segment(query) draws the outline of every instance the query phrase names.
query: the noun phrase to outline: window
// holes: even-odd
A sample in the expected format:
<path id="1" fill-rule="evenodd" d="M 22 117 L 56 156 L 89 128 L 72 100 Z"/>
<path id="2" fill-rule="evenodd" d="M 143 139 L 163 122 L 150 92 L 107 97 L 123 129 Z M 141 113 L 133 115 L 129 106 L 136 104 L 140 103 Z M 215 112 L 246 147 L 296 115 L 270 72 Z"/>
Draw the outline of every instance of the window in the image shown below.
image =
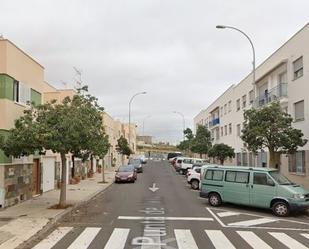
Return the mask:
<path id="1" fill-rule="evenodd" d="M 247 98 L 245 94 L 243 97 L 242 95 L 242 108 L 245 108 L 246 106 L 246 98 Z"/>
<path id="2" fill-rule="evenodd" d="M 224 113 L 226 116 L 227 112 L 227 104 L 225 104 L 224 107 Z"/>
<path id="3" fill-rule="evenodd" d="M 225 133 L 225 137 L 227 134 L 227 126 L 226 124 L 224 128 Z"/>
<path id="4" fill-rule="evenodd" d="M 302 174 L 306 173 L 305 168 L 305 151 L 299 151 L 294 154 L 292 154 L 288 155 L 289 161 L 288 159 L 289 172 L 293 173 Z"/>
<path id="5" fill-rule="evenodd" d="M 19 82 L 15 80 L 14 79 L 13 88 L 13 100 L 17 102 L 19 102 Z"/>
<path id="6" fill-rule="evenodd" d="M 240 124 L 237 124 L 237 136 L 240 136 L 241 131 L 241 127 Z"/>
<path id="7" fill-rule="evenodd" d="M 294 103 L 294 107 L 295 121 L 300 121 L 304 120 L 304 101 L 302 101 L 304 100 L 300 101 L 296 103 Z"/>
<path id="8" fill-rule="evenodd" d="M 302 76 L 303 76 L 303 57 L 301 57 L 299 58 L 293 62 L 293 69 L 294 75 L 294 79 L 296 79 Z"/>
<path id="9" fill-rule="evenodd" d="M 237 111 L 241 110 L 240 109 L 240 99 L 237 99 L 236 104 Z"/>
<path id="10" fill-rule="evenodd" d="M 221 127 L 221 136 L 223 136 L 223 127 Z"/>
<path id="11" fill-rule="evenodd" d="M 209 180 L 218 181 L 222 181 L 223 179 L 223 171 L 221 170 L 207 170 L 206 174 L 205 175 L 205 179 Z"/>
<path id="12" fill-rule="evenodd" d="M 247 184 L 249 181 L 249 172 L 235 171 L 226 171 L 225 181 L 228 182 L 243 183 Z"/>
<path id="13" fill-rule="evenodd" d="M 20 81 L 19 84 L 19 88 L 18 86 L 19 92 L 18 91 L 19 95 L 19 101 L 17 102 L 24 104 L 30 105 L 31 103 L 31 88 L 26 85 L 21 83 Z"/>
<path id="14" fill-rule="evenodd" d="M 220 139 L 219 138 L 219 128 L 216 128 L 216 140 Z"/>
<path id="15" fill-rule="evenodd" d="M 232 124 L 230 122 L 229 127 L 229 133 L 231 136 L 232 132 Z"/>
<path id="16" fill-rule="evenodd" d="M 253 179 L 253 184 L 262 185 L 270 186 L 274 186 L 274 183 L 272 179 L 265 173 L 256 173 L 255 171 Z"/>
<path id="17" fill-rule="evenodd" d="M 232 106 L 231 108 L 232 102 L 230 100 L 228 103 L 228 112 L 231 112 L 231 110 Z"/>
<path id="18" fill-rule="evenodd" d="M 254 101 L 254 92 L 252 89 L 249 93 L 249 101 L 251 105 Z"/>
<path id="19" fill-rule="evenodd" d="M 223 115 L 223 107 L 220 108 L 221 116 L 222 118 Z"/>

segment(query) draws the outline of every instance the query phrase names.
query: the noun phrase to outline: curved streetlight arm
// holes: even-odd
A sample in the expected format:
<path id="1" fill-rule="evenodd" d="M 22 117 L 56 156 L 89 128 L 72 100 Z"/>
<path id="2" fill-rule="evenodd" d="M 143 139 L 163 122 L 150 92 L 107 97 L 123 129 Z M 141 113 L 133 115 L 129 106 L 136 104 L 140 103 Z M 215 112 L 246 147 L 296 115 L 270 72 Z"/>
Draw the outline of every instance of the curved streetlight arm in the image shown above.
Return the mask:
<path id="1" fill-rule="evenodd" d="M 135 94 L 131 97 L 131 98 L 129 102 L 129 139 L 128 137 L 129 146 L 131 146 L 131 104 L 134 98 L 139 95 L 146 94 L 146 92 L 139 92 Z"/>
<path id="2" fill-rule="evenodd" d="M 227 28 L 235 30 L 239 32 L 245 36 L 248 40 L 249 41 L 252 48 L 253 56 L 253 63 L 252 61 L 253 69 L 253 85 L 255 89 L 255 79 L 256 81 L 255 72 L 256 64 L 255 60 L 256 62 L 255 48 L 252 41 L 248 35 L 243 31 L 235 27 L 231 26 L 222 25 L 218 25 L 215 27 L 219 29 L 223 29 Z M 255 90 L 254 93 L 255 95 Z"/>

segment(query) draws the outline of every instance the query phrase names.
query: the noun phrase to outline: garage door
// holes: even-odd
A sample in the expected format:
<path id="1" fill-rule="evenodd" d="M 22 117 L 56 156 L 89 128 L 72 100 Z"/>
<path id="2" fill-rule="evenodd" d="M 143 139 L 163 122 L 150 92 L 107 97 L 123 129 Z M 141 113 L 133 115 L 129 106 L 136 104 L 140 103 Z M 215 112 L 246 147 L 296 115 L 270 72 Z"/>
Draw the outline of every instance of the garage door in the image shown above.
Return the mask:
<path id="1" fill-rule="evenodd" d="M 43 161 L 42 172 L 42 180 L 43 192 L 45 192 L 54 189 L 55 181 L 55 158 L 43 158 L 42 163 Z"/>

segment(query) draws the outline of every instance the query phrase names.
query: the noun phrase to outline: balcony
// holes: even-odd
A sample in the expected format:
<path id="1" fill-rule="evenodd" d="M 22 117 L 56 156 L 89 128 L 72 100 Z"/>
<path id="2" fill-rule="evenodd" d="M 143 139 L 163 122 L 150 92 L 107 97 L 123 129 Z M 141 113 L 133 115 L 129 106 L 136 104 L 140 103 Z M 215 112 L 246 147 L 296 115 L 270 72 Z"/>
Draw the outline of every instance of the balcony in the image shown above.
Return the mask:
<path id="1" fill-rule="evenodd" d="M 213 127 L 219 124 L 220 124 L 220 119 L 218 118 L 216 118 L 212 120 L 209 122 L 209 128 Z"/>
<path id="2" fill-rule="evenodd" d="M 262 96 L 257 97 L 255 100 L 254 106 L 256 107 L 260 107 L 268 104 L 274 101 L 277 101 L 284 97 L 287 97 L 287 83 L 280 83 L 275 87 L 271 89 L 271 90 L 267 92 Z"/>

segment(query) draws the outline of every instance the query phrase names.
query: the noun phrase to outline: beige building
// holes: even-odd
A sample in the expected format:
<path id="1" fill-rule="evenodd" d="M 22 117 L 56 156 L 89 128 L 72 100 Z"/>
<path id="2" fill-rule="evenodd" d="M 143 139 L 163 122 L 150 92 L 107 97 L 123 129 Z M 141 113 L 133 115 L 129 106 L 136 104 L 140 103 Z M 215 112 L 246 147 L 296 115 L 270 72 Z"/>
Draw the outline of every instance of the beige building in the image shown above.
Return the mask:
<path id="1" fill-rule="evenodd" d="M 309 139 L 309 74 L 309 23 L 298 32 L 256 68 L 256 84 L 252 85 L 252 74 L 249 75 L 236 85 L 230 87 L 210 105 L 199 113 L 194 119 L 195 129 L 199 123 L 208 127 L 211 132 L 213 139 L 213 143 L 225 143 L 235 148 L 236 155 L 235 159 L 225 163 L 236 165 L 269 166 L 269 157 L 267 151 L 260 151 L 257 156 L 249 152 L 240 138 L 244 120 L 243 115 L 244 110 L 251 108 L 258 108 L 268 104 L 274 101 L 280 101 L 282 108 L 290 114 L 294 118 L 293 126 L 304 133 L 304 138 Z M 282 155 L 280 170 L 293 181 L 303 185 L 309 188 L 309 142 L 304 147 L 300 148 L 298 152 L 293 155 Z"/>

